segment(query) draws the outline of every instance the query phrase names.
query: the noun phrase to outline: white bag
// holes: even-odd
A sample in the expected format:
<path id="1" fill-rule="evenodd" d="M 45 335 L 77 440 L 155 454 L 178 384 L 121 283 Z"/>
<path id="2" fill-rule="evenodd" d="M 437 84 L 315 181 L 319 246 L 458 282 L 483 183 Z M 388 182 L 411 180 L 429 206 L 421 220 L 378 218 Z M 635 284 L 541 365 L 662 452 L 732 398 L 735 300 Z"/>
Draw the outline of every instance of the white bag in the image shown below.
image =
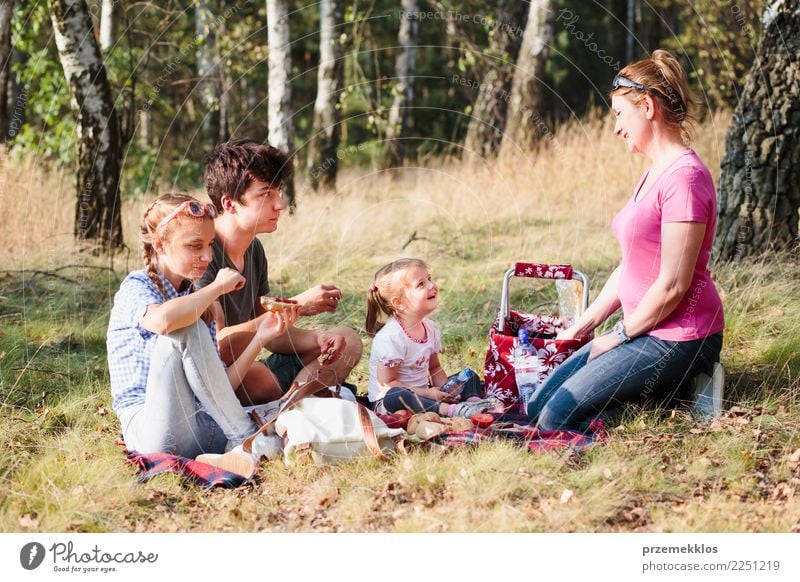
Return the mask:
<path id="1" fill-rule="evenodd" d="M 404 429 L 391 429 L 373 413 L 360 404 L 336 398 L 306 398 L 278 416 L 275 426 L 276 433 L 284 438 L 284 458 L 286 463 L 290 465 L 299 452 L 308 451 L 315 462 L 320 465 L 340 463 L 361 455 L 368 450 L 377 457 L 383 458 L 396 450 L 398 441 L 406 435 Z"/>

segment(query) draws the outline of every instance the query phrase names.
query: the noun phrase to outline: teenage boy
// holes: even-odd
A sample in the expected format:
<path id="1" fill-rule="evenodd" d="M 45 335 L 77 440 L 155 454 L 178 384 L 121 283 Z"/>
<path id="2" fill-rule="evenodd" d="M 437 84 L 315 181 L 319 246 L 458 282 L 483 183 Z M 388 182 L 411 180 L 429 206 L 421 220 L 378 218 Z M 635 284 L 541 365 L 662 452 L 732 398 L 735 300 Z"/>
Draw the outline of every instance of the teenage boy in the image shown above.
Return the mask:
<path id="1" fill-rule="evenodd" d="M 219 144 L 205 163 L 204 178 L 206 190 L 217 211 L 212 261 L 199 283 L 201 287 L 213 281 L 219 269 L 229 267 L 238 270 L 246 280 L 244 287 L 220 297 L 222 314 L 217 314 L 219 331 L 218 340 L 223 360 L 229 364 L 248 345 L 265 311 L 259 298 L 269 294 L 268 265 L 263 246 L 255 235 L 275 232 L 280 215 L 286 206 L 281 193 L 282 186 L 292 175 L 292 161 L 277 148 L 248 139 L 241 139 Z M 329 385 L 341 385 L 361 357 L 363 345 L 355 330 L 345 327 L 335 327 L 328 330 L 311 331 L 293 327 L 285 334 L 265 345 L 273 354 L 264 360 L 254 363 L 235 392 L 244 405 L 265 403 L 280 398 L 295 380 L 306 381 L 313 377 Z M 333 285 L 319 284 L 292 298 L 298 303 L 301 316 L 310 316 L 325 312 L 336 312 L 342 292 Z"/>

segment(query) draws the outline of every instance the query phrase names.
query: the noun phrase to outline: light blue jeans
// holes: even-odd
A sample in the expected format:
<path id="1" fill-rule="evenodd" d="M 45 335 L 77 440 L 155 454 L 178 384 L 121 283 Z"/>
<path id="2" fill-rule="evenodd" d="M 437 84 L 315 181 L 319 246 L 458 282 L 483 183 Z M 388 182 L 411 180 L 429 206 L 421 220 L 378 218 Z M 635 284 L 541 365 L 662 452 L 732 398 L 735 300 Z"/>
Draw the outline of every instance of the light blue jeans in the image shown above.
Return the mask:
<path id="1" fill-rule="evenodd" d="M 143 453 L 165 452 L 191 458 L 203 453 L 221 453 L 231 446 L 240 443 L 258 428 L 244 411 L 230 384 L 207 327 L 201 320 L 197 323 L 157 338 L 152 354 L 144 404 L 118 410 L 127 449 Z"/>
<path id="2" fill-rule="evenodd" d="M 714 362 L 718 361 L 722 345 L 722 333 L 697 340 L 679 342 L 662 340 L 652 336 L 642 335 L 605 353 L 589 362 L 592 341 L 576 352 L 550 375 L 528 404 L 527 411 L 529 419 L 543 429 L 586 431 L 593 418 L 613 419 L 619 416 L 624 404 L 653 402 L 659 404 L 668 404 L 687 380 L 704 371 L 710 371 Z"/>

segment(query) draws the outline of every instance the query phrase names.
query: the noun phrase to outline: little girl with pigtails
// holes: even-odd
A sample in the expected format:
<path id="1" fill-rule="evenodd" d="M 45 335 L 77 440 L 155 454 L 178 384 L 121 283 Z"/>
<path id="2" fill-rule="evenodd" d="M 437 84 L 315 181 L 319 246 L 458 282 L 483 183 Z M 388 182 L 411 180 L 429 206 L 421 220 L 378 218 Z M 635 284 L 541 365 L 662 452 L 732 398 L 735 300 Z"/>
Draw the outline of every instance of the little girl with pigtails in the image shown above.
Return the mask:
<path id="1" fill-rule="evenodd" d="M 460 394 L 451 394 L 440 389 L 449 380 L 440 363 L 438 354 L 441 350 L 440 330 L 437 324 L 427 317 L 438 307 L 438 289 L 425 262 L 407 258 L 394 261 L 378 270 L 367 295 L 367 311 L 365 327 L 368 334 L 374 337 L 370 359 L 368 397 L 375 411 L 379 413 L 390 413 L 405 409 L 414 413 L 434 412 L 442 416 L 469 416 L 491 409 L 499 403 L 495 400 L 481 400 L 474 384 L 468 384 Z M 384 325 L 379 320 L 381 313 L 388 318 Z"/>
<path id="2" fill-rule="evenodd" d="M 279 452 L 281 443 L 277 437 L 260 435 L 253 444 L 252 453 L 244 452 L 240 444 L 258 428 L 244 411 L 234 391 L 264 345 L 285 332 L 297 320 L 297 309 L 269 313 L 260 324 L 253 339 L 238 359 L 225 369 L 217 349 L 214 316 L 217 298 L 242 286 L 245 279 L 234 269 L 222 268 L 212 283 L 196 291 L 193 281 L 202 276 L 211 260 L 216 208 L 183 194 L 164 194 L 145 210 L 140 229 L 143 269 L 131 272 L 123 281 L 115 296 L 107 333 L 108 359 L 114 410 L 120 420 L 126 448 L 142 453 L 164 452 L 199 459 L 247 477 L 252 476 L 260 456 L 273 456 Z"/>

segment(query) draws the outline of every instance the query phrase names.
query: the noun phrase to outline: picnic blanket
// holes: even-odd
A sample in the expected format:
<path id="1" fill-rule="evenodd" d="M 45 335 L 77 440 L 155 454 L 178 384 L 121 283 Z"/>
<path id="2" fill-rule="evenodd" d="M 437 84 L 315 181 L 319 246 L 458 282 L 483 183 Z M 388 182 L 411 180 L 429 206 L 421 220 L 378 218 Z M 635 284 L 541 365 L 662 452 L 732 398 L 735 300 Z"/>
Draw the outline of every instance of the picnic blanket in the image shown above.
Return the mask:
<path id="1" fill-rule="evenodd" d="M 446 449 L 476 446 L 493 439 L 508 439 L 521 445 L 533 452 L 538 452 L 569 449 L 578 452 L 606 439 L 602 421 L 593 422 L 589 433 L 566 431 L 540 430 L 532 426 L 515 424 L 524 420 L 525 416 L 506 415 L 498 419 L 499 424 L 482 429 L 446 432 L 435 438 L 432 442 Z M 143 454 L 133 451 L 125 450 L 128 464 L 136 466 L 137 480 L 143 482 L 161 473 L 170 472 L 181 475 L 185 481 L 193 483 L 205 489 L 216 487 L 233 488 L 240 486 L 246 481 L 245 477 L 188 458 L 166 453 Z"/>
<path id="2" fill-rule="evenodd" d="M 203 488 L 208 489 L 215 487 L 232 488 L 238 487 L 246 481 L 244 477 L 192 459 L 166 453 L 141 454 L 137 452 L 126 450 L 127 463 L 136 466 L 138 482 L 143 482 L 161 473 L 170 472 L 181 475 L 186 481 L 191 482 Z"/>
<path id="3" fill-rule="evenodd" d="M 542 430 L 528 424 L 528 420 L 525 415 L 507 414 L 498 418 L 495 425 L 482 429 L 477 428 L 465 431 L 453 431 L 442 433 L 438 438 L 437 443 L 447 448 L 458 448 L 478 445 L 492 439 L 509 439 L 526 447 L 529 451 L 538 452 L 565 449 L 580 451 L 604 440 L 606 436 L 604 424 L 601 419 L 597 419 L 592 422 L 587 433 L 574 431 Z"/>

